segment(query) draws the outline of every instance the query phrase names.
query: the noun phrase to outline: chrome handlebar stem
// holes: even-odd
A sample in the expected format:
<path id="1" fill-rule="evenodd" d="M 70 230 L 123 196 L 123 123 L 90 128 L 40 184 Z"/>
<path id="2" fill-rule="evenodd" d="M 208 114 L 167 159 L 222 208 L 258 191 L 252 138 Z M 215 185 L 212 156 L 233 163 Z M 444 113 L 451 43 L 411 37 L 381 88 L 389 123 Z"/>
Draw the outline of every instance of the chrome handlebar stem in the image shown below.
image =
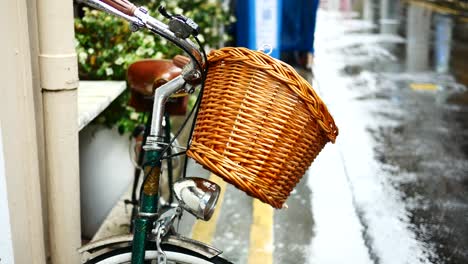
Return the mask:
<path id="1" fill-rule="evenodd" d="M 171 81 L 163 85 L 157 89 L 155 91 L 152 116 L 151 127 L 149 136 L 147 138 L 146 143 L 144 147 L 145 150 L 154 150 L 162 148 L 161 144 L 163 141 L 162 135 L 163 131 L 162 121 L 164 116 L 164 106 L 169 97 L 180 89 L 186 82 L 182 76 L 178 76 Z"/>

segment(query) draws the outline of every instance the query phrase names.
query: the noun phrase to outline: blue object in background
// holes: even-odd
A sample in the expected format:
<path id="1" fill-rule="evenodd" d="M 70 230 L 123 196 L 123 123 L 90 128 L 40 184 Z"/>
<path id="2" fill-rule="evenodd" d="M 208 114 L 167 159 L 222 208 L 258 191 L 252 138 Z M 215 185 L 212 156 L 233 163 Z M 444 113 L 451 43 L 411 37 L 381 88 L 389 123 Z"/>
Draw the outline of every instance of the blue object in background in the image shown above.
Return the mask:
<path id="1" fill-rule="evenodd" d="M 446 15 L 436 14 L 435 19 L 435 65 L 436 71 L 440 73 L 447 73 L 449 70 L 451 50 L 453 22 L 451 17 Z"/>
<path id="2" fill-rule="evenodd" d="M 282 0 L 236 0 L 236 14 L 237 18 L 236 33 L 237 46 L 242 46 L 253 50 L 266 49 L 272 49 L 271 54 L 272 57 L 279 58 L 280 52 L 281 13 Z"/>
<path id="3" fill-rule="evenodd" d="M 282 22 L 280 47 L 281 51 L 304 51 L 314 54 L 314 40 L 316 21 L 317 12 L 320 0 L 292 0 L 288 1 L 284 1 L 281 14 L 282 18 L 281 17 Z"/>

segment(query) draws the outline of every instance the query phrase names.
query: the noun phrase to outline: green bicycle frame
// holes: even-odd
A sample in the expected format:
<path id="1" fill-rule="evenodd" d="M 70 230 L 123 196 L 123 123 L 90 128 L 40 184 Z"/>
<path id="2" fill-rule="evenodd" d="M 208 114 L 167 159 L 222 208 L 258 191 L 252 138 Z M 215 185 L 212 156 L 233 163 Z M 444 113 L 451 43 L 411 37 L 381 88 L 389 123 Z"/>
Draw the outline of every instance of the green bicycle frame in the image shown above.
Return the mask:
<path id="1" fill-rule="evenodd" d="M 132 264 L 143 264 L 145 255 L 147 236 L 151 230 L 158 211 L 159 190 L 159 186 L 161 171 L 161 165 L 160 156 L 163 155 L 162 150 L 153 150 L 145 152 L 144 171 L 145 179 L 142 193 L 140 199 L 140 208 L 136 220 L 135 218 L 132 252 Z M 164 126 L 165 142 L 170 144 L 170 134 L 171 130 L 169 114 L 166 112 L 164 116 L 167 124 Z M 168 183 L 171 188 L 172 186 L 172 164 L 171 159 L 167 159 L 168 179 Z M 171 151 L 168 151 L 168 155 L 170 155 Z M 170 197 L 169 202 L 172 202 Z"/>
<path id="2" fill-rule="evenodd" d="M 147 151 L 145 158 L 146 164 L 144 168 L 145 178 L 143 189 L 140 199 L 140 207 L 139 212 L 135 221 L 132 248 L 132 264 L 143 264 L 145 255 L 147 236 L 151 230 L 158 208 L 158 199 L 159 183 L 161 168 L 161 163 L 158 158 L 162 155 L 160 150 Z M 155 160 L 157 162 L 150 162 Z"/>

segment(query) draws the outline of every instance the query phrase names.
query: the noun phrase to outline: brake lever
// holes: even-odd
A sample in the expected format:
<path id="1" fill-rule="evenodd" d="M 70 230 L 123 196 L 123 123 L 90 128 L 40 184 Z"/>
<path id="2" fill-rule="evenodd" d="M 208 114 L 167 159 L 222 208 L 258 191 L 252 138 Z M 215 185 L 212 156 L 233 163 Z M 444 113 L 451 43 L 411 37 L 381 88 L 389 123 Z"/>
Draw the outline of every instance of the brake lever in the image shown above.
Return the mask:
<path id="1" fill-rule="evenodd" d="M 169 20 L 168 26 L 170 31 L 174 33 L 177 38 L 185 39 L 192 35 L 193 36 L 197 36 L 199 33 L 199 26 L 191 19 L 183 15 L 179 14 L 173 15 L 167 12 L 166 8 L 163 6 L 159 6 L 158 11 L 165 17 Z"/>
<path id="2" fill-rule="evenodd" d="M 158 11 L 165 17 L 168 19 L 172 19 L 173 15 L 172 15 L 168 13 L 166 8 L 165 7 L 161 5 L 161 6 L 158 7 Z"/>

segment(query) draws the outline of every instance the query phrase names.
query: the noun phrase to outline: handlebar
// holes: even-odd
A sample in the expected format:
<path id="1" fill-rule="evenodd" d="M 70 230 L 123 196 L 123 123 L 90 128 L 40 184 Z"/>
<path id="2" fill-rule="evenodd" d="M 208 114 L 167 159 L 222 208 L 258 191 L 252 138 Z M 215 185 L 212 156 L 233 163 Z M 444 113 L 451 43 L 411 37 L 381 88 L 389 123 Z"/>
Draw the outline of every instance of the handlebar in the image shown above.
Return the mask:
<path id="1" fill-rule="evenodd" d="M 100 0 L 103 2 L 113 7 L 119 11 L 127 15 L 132 16 L 133 16 L 135 11 L 137 8 L 134 4 L 127 0 Z"/>
<path id="2" fill-rule="evenodd" d="M 201 68 L 204 64 L 204 58 L 198 47 L 190 40 L 177 37 L 169 28 L 166 24 L 150 16 L 147 10 L 141 7 L 136 6 L 128 0 L 77 0 L 83 3 L 103 11 L 120 17 L 130 22 L 133 30 L 137 30 L 144 27 L 152 32 L 161 36 L 167 39 L 186 52 L 190 57 L 194 68 Z"/>

